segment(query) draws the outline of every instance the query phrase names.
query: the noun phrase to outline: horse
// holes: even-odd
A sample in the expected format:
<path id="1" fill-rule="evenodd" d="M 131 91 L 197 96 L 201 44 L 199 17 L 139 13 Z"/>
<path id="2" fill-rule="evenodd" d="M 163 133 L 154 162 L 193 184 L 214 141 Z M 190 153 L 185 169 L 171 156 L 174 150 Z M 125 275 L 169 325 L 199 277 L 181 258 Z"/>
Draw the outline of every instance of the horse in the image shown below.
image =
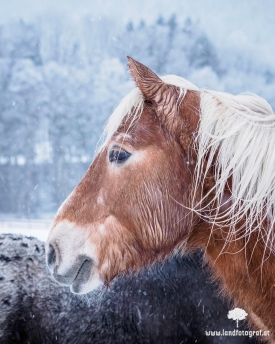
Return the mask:
<path id="1" fill-rule="evenodd" d="M 47 264 L 54 279 L 59 283 L 69 286 L 73 293 L 87 293 L 102 283 L 108 285 L 115 276 L 139 270 L 156 262 L 163 261 L 174 254 L 184 254 L 199 248 L 203 250 L 205 262 L 211 267 L 213 278 L 220 282 L 221 292 L 234 298 L 235 305 L 247 311 L 251 327 L 267 332 L 269 341 L 275 340 L 275 275 L 272 271 L 275 263 L 274 249 L 275 169 L 275 117 L 271 107 L 265 99 L 252 94 L 235 95 L 198 88 L 189 81 L 174 75 L 159 77 L 146 66 L 128 57 L 129 71 L 136 85 L 130 93 L 123 98 L 110 117 L 104 130 L 102 143 L 94 160 L 83 178 L 57 211 L 47 242 Z"/>
<path id="2" fill-rule="evenodd" d="M 52 280 L 45 266 L 45 252 L 44 243 L 37 239 L 20 235 L 2 234 L 0 240 L 0 342 L 4 344 L 12 343 L 53 344 L 86 344 L 163 343 L 219 343 L 221 337 L 207 336 L 206 331 L 233 331 L 236 325 L 235 321 L 229 320 L 226 315 L 230 306 L 217 295 L 217 285 L 211 281 L 209 273 L 203 266 L 202 257 L 200 252 L 184 257 L 175 257 L 167 261 L 164 265 L 160 264 L 145 270 L 135 276 L 128 275 L 123 278 L 117 278 L 111 284 L 111 289 L 91 293 L 85 299 L 73 294 L 65 287 L 60 286 Z M 247 336 L 241 337 L 223 337 L 223 343 L 254 343 L 254 339 Z M 240 329 L 245 330 L 243 322 Z M 185 292 L 179 294 L 180 289 Z"/>

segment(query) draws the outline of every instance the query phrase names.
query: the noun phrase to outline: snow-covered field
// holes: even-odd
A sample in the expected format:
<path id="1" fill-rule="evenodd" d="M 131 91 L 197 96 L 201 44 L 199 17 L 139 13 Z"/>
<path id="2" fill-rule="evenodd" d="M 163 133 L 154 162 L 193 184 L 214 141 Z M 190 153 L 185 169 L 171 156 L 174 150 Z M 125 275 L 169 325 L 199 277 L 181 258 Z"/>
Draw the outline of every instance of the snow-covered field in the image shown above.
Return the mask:
<path id="1" fill-rule="evenodd" d="M 17 220 L 15 221 L 0 221 L 0 233 L 18 233 L 26 235 L 35 237 L 43 241 L 46 241 L 51 223 L 51 221 L 45 220 Z"/>

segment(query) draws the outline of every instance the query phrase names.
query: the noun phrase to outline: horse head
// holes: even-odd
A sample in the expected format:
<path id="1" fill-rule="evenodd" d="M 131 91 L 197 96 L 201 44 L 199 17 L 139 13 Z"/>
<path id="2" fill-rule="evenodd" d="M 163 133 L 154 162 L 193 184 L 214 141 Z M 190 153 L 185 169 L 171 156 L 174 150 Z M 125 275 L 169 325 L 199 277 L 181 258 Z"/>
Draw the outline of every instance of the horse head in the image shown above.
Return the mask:
<path id="1" fill-rule="evenodd" d="M 137 87 L 122 101 L 109 120 L 106 129 L 106 139 L 84 177 L 58 210 L 54 220 L 47 244 L 47 260 L 49 268 L 57 282 L 69 286 L 74 293 L 87 293 L 101 283 L 108 284 L 114 277 L 127 271 L 135 271 L 158 260 L 163 260 L 177 250 L 183 249 L 192 226 L 198 219 L 190 209 L 191 203 L 197 200 L 200 191 L 193 192 L 193 178 L 195 170 L 194 132 L 198 124 L 200 107 L 200 95 L 195 86 L 180 78 L 171 76 L 162 79 L 146 67 L 129 57 L 129 69 Z M 174 84 L 169 83 L 170 79 Z"/>

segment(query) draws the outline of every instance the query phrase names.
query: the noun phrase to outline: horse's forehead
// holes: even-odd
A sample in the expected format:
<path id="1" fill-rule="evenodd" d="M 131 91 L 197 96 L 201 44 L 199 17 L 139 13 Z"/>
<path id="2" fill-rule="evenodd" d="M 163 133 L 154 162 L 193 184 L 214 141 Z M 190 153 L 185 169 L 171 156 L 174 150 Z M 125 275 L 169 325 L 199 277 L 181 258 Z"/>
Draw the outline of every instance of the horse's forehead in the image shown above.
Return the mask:
<path id="1" fill-rule="evenodd" d="M 161 144 L 167 137 L 166 132 L 162 126 L 155 112 L 151 109 L 144 109 L 142 113 L 138 119 L 133 122 L 133 118 L 130 116 L 123 120 L 117 131 L 112 138 L 118 141 L 128 142 L 135 147 L 140 146 L 144 146 L 152 144 Z"/>

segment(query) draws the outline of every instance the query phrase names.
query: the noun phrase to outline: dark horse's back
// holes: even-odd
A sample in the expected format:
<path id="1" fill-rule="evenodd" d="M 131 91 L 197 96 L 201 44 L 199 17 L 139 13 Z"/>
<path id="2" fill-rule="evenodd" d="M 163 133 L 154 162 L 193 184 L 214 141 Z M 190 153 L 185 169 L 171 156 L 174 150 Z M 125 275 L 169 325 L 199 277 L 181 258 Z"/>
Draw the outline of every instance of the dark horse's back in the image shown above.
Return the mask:
<path id="1" fill-rule="evenodd" d="M 44 244 L 39 240 L 18 235 L 7 234 L 0 237 L 0 344 L 28 343 L 32 344 L 57 343 L 85 344 L 90 343 L 96 344 L 151 343 L 161 344 L 200 343 L 248 343 L 248 337 L 238 337 L 206 336 L 206 331 L 214 331 L 233 330 L 237 327 L 235 321 L 228 320 L 227 315 L 230 307 L 218 297 L 217 286 L 210 281 L 208 273 L 202 269 L 202 259 L 200 253 L 184 258 L 176 257 L 161 265 L 157 265 L 136 275 L 119 278 L 113 282 L 110 289 L 104 292 L 95 292 L 82 297 L 71 294 L 69 290 L 58 285 L 49 277 L 45 264 Z"/>

